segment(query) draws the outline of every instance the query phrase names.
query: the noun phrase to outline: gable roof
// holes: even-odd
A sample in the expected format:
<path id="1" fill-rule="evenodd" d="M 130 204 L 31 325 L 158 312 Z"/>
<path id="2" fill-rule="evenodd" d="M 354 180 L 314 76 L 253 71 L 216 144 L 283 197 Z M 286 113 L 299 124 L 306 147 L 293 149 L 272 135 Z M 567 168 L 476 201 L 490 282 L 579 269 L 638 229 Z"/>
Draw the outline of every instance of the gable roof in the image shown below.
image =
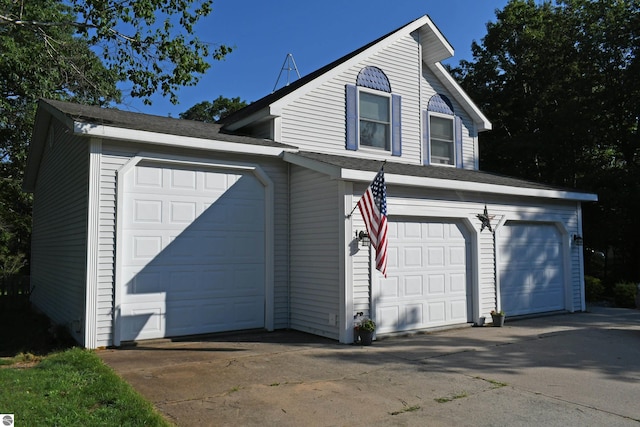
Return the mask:
<path id="1" fill-rule="evenodd" d="M 478 192 L 500 194 L 515 196 L 536 197 L 582 201 L 597 201 L 597 195 L 579 190 L 558 187 L 481 171 L 449 167 L 414 165 L 391 162 L 384 162 L 386 184 L 391 185 L 395 184 L 399 185 L 448 190 Z M 371 182 L 383 163 L 377 160 L 365 159 L 301 151 L 284 153 L 284 160 L 328 175 L 335 179 L 342 179 L 350 181 Z"/>
<path id="2" fill-rule="evenodd" d="M 337 69 L 346 69 L 353 63 L 359 61 L 363 55 L 368 56 L 385 46 L 408 34 L 418 31 L 422 45 L 422 60 L 431 70 L 477 124 L 479 131 L 491 129 L 491 124 L 439 61 L 453 56 L 454 51 L 452 47 L 427 14 L 391 32 L 311 73 L 231 114 L 219 121 L 225 129 L 236 130 L 254 121 L 269 117 L 274 117 L 280 114 L 279 104 L 285 103 L 288 96 L 297 96 L 296 92 L 306 92 L 312 89 L 330 77 L 330 72 Z"/>

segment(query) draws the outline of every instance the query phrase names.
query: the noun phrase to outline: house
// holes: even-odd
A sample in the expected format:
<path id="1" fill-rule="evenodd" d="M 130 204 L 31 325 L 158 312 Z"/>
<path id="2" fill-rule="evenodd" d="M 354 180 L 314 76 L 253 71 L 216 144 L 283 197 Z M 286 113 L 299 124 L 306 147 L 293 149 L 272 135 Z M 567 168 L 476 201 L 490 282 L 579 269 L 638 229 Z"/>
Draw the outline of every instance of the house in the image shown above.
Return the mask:
<path id="1" fill-rule="evenodd" d="M 67 325 L 79 343 L 93 349 L 136 340 L 258 328 L 269 330 L 289 328 L 353 343 L 353 318 L 357 311 L 376 319 L 379 335 L 473 323 L 499 307 L 510 316 L 584 309 L 581 203 L 597 200 L 597 196 L 478 171 L 478 133 L 491 130 L 491 124 L 439 62 L 453 55 L 453 49 L 427 15 L 398 29 L 229 116 L 221 124 L 208 124 L 46 100 L 40 101 L 24 182 L 25 190 L 34 193 L 32 255 L 32 302 L 55 322 Z M 349 215 L 384 162 L 389 224 L 388 273 L 386 279 L 373 267 L 374 252 L 360 236 L 365 224 L 358 210 Z M 486 209 L 491 231 L 478 218 Z"/>

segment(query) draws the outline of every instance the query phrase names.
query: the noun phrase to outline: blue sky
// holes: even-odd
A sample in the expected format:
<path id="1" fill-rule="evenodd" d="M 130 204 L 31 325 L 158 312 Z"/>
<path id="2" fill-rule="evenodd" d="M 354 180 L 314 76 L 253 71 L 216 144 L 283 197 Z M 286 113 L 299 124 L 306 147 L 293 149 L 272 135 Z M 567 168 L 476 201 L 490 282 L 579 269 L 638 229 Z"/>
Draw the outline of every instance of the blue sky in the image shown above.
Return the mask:
<path id="1" fill-rule="evenodd" d="M 470 47 L 473 40 L 480 42 L 486 33 L 486 22 L 495 21 L 495 10 L 504 8 L 509 0 L 327 0 L 316 2 L 300 0 L 214 0 L 212 13 L 200 22 L 196 28 L 199 39 L 214 44 L 226 44 L 235 48 L 224 61 L 213 61 L 212 66 L 196 86 L 182 89 L 178 92 L 180 104 L 172 105 L 167 98 L 157 96 L 152 98 L 153 106 L 145 106 L 141 101 L 128 98 L 118 108 L 127 110 L 174 117 L 201 101 L 211 101 L 221 95 L 229 98 L 238 97 L 248 102 L 254 101 L 272 92 L 288 53 L 292 54 L 299 71 L 303 76 L 380 37 L 424 15 L 429 15 L 456 51 L 454 57 L 446 62 L 456 66 L 461 59 L 471 59 Z M 283 71 L 278 87 L 286 83 L 286 71 Z M 290 80 L 295 79 L 295 73 L 290 73 Z"/>

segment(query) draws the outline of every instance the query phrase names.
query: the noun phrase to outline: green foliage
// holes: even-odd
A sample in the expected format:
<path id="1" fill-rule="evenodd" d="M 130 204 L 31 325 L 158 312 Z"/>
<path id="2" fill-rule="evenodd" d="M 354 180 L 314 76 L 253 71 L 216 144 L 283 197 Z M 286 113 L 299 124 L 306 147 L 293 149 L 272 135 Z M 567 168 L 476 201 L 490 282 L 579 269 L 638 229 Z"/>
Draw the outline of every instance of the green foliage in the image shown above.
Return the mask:
<path id="1" fill-rule="evenodd" d="M 640 223 L 635 218 L 640 210 L 640 78 L 640 59 L 638 55 L 640 43 L 640 2 L 611 0 L 561 0 L 555 3 L 530 0 L 510 0 L 503 9 L 496 12 L 496 20 L 487 24 L 487 33 L 480 43 L 472 44 L 473 61 L 464 61 L 452 71 L 465 89 L 493 123 L 493 130 L 480 135 L 480 164 L 482 169 L 561 186 L 597 192 L 600 202 L 584 205 L 584 223 L 585 247 L 605 252 L 612 246 L 624 277 L 640 277 Z"/>
<path id="2" fill-rule="evenodd" d="M 636 283 L 622 282 L 614 285 L 613 291 L 614 293 L 614 299 L 616 306 L 620 307 L 631 308 L 635 308 L 636 289 Z"/>
<path id="3" fill-rule="evenodd" d="M 605 288 L 600 279 L 592 276 L 585 276 L 585 296 L 586 300 L 591 302 L 596 301 L 600 301 L 604 296 L 605 292 Z"/>
<path id="4" fill-rule="evenodd" d="M 25 425 L 78 425 L 89 426 L 120 425 L 143 426 L 141 425 L 164 426 L 170 425 L 154 410 L 151 404 L 146 401 L 108 367 L 92 352 L 75 348 L 61 353 L 55 353 L 45 358 L 40 364 L 28 369 L 0 368 L 0 383 L 4 384 L 0 389 L 0 408 L 10 408 L 16 417 L 16 424 Z"/>
<path id="5" fill-rule="evenodd" d="M 144 98 L 148 104 L 151 94 L 160 93 L 177 102 L 176 91 L 179 87 L 196 83 L 199 76 L 209 68 L 208 60 L 220 60 L 232 50 L 226 46 L 213 47 L 194 36 L 197 22 L 211 12 L 211 0 L 174 0 L 162 2 L 155 0 L 50 0 L 28 1 L 0 0 L 0 266 L 18 265 L 22 259 L 28 262 L 31 228 L 31 196 L 22 192 L 21 187 L 29 143 L 34 126 L 36 102 L 40 97 L 103 106 L 121 100 L 122 95 L 116 84 L 126 82 L 129 96 Z"/>
<path id="6" fill-rule="evenodd" d="M 360 323 L 359 325 L 359 329 L 372 332 L 375 331 L 376 325 L 374 321 L 372 319 L 368 318 L 364 318 Z"/>
<path id="7" fill-rule="evenodd" d="M 232 98 L 227 98 L 220 96 L 212 102 L 206 101 L 201 102 L 193 106 L 186 111 L 178 115 L 182 119 L 201 121 L 210 123 L 214 123 L 221 119 L 238 110 L 247 106 L 247 103 L 238 97 Z"/>

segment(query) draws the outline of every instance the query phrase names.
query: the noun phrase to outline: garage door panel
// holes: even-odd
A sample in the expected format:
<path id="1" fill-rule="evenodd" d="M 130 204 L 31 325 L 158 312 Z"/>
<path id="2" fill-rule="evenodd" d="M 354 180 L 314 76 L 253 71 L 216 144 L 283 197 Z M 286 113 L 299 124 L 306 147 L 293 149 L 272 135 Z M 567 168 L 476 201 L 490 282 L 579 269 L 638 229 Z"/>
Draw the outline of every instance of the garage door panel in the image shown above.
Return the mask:
<path id="1" fill-rule="evenodd" d="M 428 296 L 445 295 L 445 274 L 432 274 L 427 276 L 428 290 Z"/>
<path id="2" fill-rule="evenodd" d="M 406 268 L 418 267 L 422 267 L 423 261 L 422 248 L 418 247 L 405 247 L 403 251 L 403 256 L 401 259 L 401 267 Z"/>
<path id="3" fill-rule="evenodd" d="M 389 300 L 399 297 L 401 294 L 400 287 L 399 282 L 400 284 L 399 278 L 394 277 L 386 279 L 381 286 L 380 291 L 380 295 L 382 299 Z"/>
<path id="4" fill-rule="evenodd" d="M 443 301 L 432 301 L 428 303 L 429 323 L 437 324 L 446 322 L 446 303 Z"/>
<path id="5" fill-rule="evenodd" d="M 462 273 L 455 274 L 449 274 L 449 282 L 450 286 L 449 291 L 450 294 L 458 294 L 461 296 L 466 296 L 467 288 L 467 281 L 466 274 Z"/>
<path id="6" fill-rule="evenodd" d="M 422 297 L 424 293 L 423 280 L 423 276 L 405 276 L 404 281 L 404 295 L 410 297 Z"/>
<path id="7" fill-rule="evenodd" d="M 401 326 L 411 329 L 416 328 L 416 326 L 424 324 L 425 306 L 422 302 L 417 304 L 407 304 L 404 308 L 404 315 L 402 318 L 402 322 Z"/>
<path id="8" fill-rule="evenodd" d="M 390 259 L 387 278 L 380 280 L 378 290 L 379 296 L 375 301 L 379 333 L 400 331 L 467 322 L 467 271 L 468 247 L 466 233 L 461 224 L 444 220 L 407 220 L 392 220 L 389 224 L 389 249 Z M 396 262 L 392 254 L 401 254 Z"/>
<path id="9" fill-rule="evenodd" d="M 265 315 L 265 279 L 264 188 L 254 175 L 176 167 L 136 166 L 131 174 L 126 176 L 122 230 L 123 237 L 121 275 L 122 290 L 121 313 L 121 341 L 263 327 Z"/>

